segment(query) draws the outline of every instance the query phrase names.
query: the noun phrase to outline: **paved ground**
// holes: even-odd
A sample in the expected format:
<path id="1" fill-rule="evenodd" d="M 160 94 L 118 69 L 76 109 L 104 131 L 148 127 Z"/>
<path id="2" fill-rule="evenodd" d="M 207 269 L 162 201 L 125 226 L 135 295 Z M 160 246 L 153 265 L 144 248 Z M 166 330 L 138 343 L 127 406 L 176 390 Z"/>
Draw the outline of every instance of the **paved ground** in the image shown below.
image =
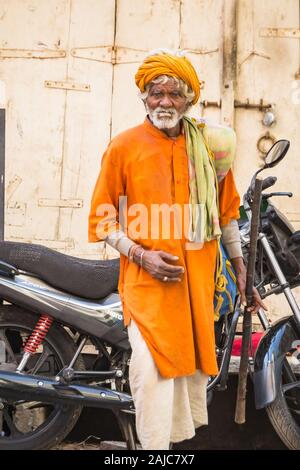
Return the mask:
<path id="1" fill-rule="evenodd" d="M 92 436 L 81 442 L 65 442 L 52 449 L 55 450 L 87 450 L 91 451 L 96 450 L 126 450 L 126 446 L 124 442 L 118 441 L 101 441 L 101 439 L 98 439 Z"/>

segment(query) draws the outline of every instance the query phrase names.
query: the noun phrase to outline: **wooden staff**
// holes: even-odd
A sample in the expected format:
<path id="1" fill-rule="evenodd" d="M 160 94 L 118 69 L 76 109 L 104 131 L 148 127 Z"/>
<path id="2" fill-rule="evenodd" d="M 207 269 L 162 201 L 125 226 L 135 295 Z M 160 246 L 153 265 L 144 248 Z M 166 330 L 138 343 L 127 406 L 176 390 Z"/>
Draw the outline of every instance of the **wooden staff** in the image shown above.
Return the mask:
<path id="1" fill-rule="evenodd" d="M 244 309 L 243 322 L 243 331 L 241 355 L 239 373 L 237 397 L 235 415 L 235 421 L 237 424 L 241 424 L 245 423 L 246 395 L 247 378 L 248 370 L 249 347 L 251 339 L 252 329 L 252 313 L 247 310 L 252 304 L 253 298 L 253 291 L 255 272 L 256 253 L 260 216 L 261 197 L 263 180 L 258 177 L 255 181 L 253 202 L 251 209 L 252 215 L 251 220 L 250 243 L 249 253 L 247 266 L 246 289 L 246 298 L 247 304 Z"/>

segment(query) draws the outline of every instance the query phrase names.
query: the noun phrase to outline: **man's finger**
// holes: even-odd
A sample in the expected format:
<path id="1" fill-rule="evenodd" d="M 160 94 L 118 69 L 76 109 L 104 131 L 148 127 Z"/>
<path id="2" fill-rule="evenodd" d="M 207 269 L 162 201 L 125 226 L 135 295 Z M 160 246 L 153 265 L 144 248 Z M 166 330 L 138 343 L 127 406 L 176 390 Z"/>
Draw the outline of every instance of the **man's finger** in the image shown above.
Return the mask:
<path id="1" fill-rule="evenodd" d="M 259 305 L 261 307 L 265 310 L 268 310 L 267 306 L 264 303 L 260 297 L 259 294 L 255 293 L 254 296 L 255 300 Z"/>
<path id="2" fill-rule="evenodd" d="M 158 252 L 160 256 L 164 259 L 167 259 L 175 261 L 179 259 L 179 257 L 175 255 L 173 255 L 170 253 L 166 252 L 162 250 L 161 250 Z"/>
<path id="3" fill-rule="evenodd" d="M 182 280 L 181 278 L 175 277 L 168 277 L 168 279 L 167 280 L 163 280 L 165 279 L 165 276 L 161 277 L 160 276 L 159 280 L 165 283 L 176 282 L 181 282 Z"/>
<path id="4" fill-rule="evenodd" d="M 180 274 L 184 272 L 184 267 L 182 266 L 174 266 L 169 264 L 162 261 L 159 267 L 159 269 L 163 271 L 164 273 L 169 274 L 167 273 L 174 274 Z"/>
<path id="5" fill-rule="evenodd" d="M 173 272 L 167 271 L 163 269 L 158 269 L 156 273 L 157 277 L 164 277 L 173 278 L 171 279 L 177 278 L 182 275 L 182 272 L 177 272 L 179 271 Z M 181 280 L 181 277 L 180 278 Z"/>
<path id="6" fill-rule="evenodd" d="M 268 309 L 266 305 L 262 302 L 259 303 L 260 307 L 261 307 L 265 310 L 268 311 Z"/>

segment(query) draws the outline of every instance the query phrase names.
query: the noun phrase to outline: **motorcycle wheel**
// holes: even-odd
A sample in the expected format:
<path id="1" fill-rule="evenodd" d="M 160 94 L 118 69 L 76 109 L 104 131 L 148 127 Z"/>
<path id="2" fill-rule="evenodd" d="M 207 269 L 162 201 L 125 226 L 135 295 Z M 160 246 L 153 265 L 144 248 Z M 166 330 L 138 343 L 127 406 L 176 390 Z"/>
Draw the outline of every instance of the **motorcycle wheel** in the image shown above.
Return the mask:
<path id="1" fill-rule="evenodd" d="M 293 372 L 286 358 L 282 364 L 281 383 L 275 401 L 266 408 L 268 416 L 276 432 L 285 445 L 291 450 L 300 450 L 300 390 L 299 386 L 300 376 L 300 372 Z M 298 382 L 298 387 L 296 386 L 288 390 L 285 389 L 285 384 L 290 383 Z"/>
<path id="2" fill-rule="evenodd" d="M 69 433 L 76 423 L 83 407 L 79 406 L 60 404 L 48 404 L 38 401 L 24 402 L 21 396 L 19 401 L 7 403 L 3 400 L 4 407 L 0 412 L 0 450 L 29 450 L 48 449 L 59 444 Z M 0 339 L 2 348 L 0 360 L 0 368 L 13 371 L 20 361 L 22 354 L 22 347 L 36 325 L 38 316 L 12 305 L 1 305 L 0 310 Z M 75 353 L 76 349 L 75 345 L 68 333 L 61 327 L 53 323 L 37 353 L 31 357 L 24 371 L 33 374 L 47 376 L 55 376 L 63 366 L 69 364 Z M 79 358 L 76 363 L 76 369 L 84 369 L 83 358 Z M 1 402 L 1 389 L 0 391 L 0 404 Z"/>

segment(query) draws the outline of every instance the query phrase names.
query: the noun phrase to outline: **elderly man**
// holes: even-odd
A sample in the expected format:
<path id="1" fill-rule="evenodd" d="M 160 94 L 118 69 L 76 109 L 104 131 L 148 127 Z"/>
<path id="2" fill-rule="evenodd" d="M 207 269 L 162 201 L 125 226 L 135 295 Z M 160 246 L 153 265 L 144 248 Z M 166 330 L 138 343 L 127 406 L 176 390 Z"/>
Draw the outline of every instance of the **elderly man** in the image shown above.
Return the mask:
<path id="1" fill-rule="evenodd" d="M 196 428 L 207 423 L 206 387 L 209 376 L 218 374 L 215 351 L 213 302 L 218 241 L 221 235 L 237 274 L 237 285 L 244 299 L 245 272 L 238 232 L 239 198 L 230 167 L 235 151 L 235 133 L 229 128 L 200 124 L 186 116 L 188 109 L 199 100 L 200 84 L 196 72 L 188 59 L 181 54 L 161 50 L 150 54 L 139 68 L 135 78 L 148 114 L 143 124 L 123 132 L 112 140 L 102 159 L 102 167 L 94 190 L 89 221 L 89 242 L 104 240 L 121 252 L 119 290 L 123 305 L 124 319 L 132 349 L 129 373 L 131 390 L 136 410 L 136 428 L 143 449 L 169 449 L 169 442 L 178 442 L 193 437 Z M 153 215 L 156 206 L 174 208 L 168 212 L 169 230 L 162 229 L 163 221 Z M 263 305 L 256 291 L 253 312 Z M 126 218 L 120 199 L 126 195 Z M 107 207 L 114 207 L 115 217 L 111 212 Z M 138 225 L 136 221 L 137 208 L 139 212 Z"/>

